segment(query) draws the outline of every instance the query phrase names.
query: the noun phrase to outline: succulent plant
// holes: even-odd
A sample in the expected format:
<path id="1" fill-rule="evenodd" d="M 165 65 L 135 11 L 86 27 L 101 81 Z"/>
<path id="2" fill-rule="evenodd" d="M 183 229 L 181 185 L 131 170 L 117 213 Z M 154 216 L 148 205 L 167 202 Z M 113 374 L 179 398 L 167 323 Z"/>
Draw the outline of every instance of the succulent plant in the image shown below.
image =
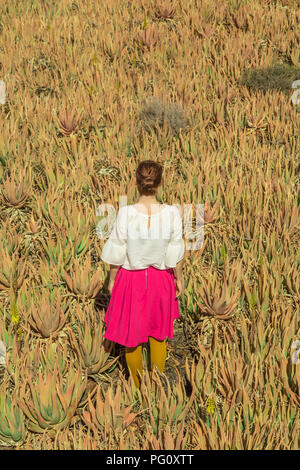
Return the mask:
<path id="1" fill-rule="evenodd" d="M 26 205 L 29 196 L 31 192 L 31 186 L 29 182 L 24 179 L 15 178 L 11 177 L 11 180 L 8 179 L 4 182 L 2 190 L 2 197 L 4 204 L 10 207 L 17 208 L 21 208 Z"/>
<path id="2" fill-rule="evenodd" d="M 33 432 L 43 433 L 45 429 L 57 431 L 68 426 L 74 416 L 77 407 L 84 392 L 87 381 L 87 377 L 86 372 L 82 381 L 82 372 L 79 367 L 76 372 L 73 368 L 69 369 L 65 382 L 59 370 L 55 365 L 54 371 L 49 369 L 46 372 L 44 378 L 40 370 L 38 380 L 35 385 L 29 376 L 23 385 L 21 385 L 20 396 L 18 403 L 29 420 L 28 427 Z"/>
<path id="3" fill-rule="evenodd" d="M 28 231 L 32 233 L 32 234 L 36 234 L 40 233 L 41 227 L 40 223 L 36 221 L 34 217 L 34 213 L 32 212 L 31 211 L 31 216 L 29 221 L 27 223 L 27 227 Z"/>
<path id="4" fill-rule="evenodd" d="M 228 281 L 227 282 L 224 270 L 223 275 L 224 279 L 222 287 L 218 287 L 218 284 L 215 273 L 209 283 L 202 283 L 201 291 L 199 292 L 199 296 L 203 303 L 197 302 L 200 309 L 205 314 L 220 320 L 228 320 L 232 317 L 232 313 L 236 306 L 239 296 L 239 292 L 236 287 L 237 281 L 240 282 L 241 268 L 241 262 L 236 267 L 232 268 Z M 236 288 L 236 292 L 232 294 L 233 288 Z M 199 273 L 195 273 L 197 277 Z M 199 284 L 202 281 L 198 280 Z"/>
<path id="5" fill-rule="evenodd" d="M 76 337 L 72 330 L 68 330 L 68 333 L 72 347 L 77 355 L 82 367 L 87 370 L 89 375 L 93 374 L 102 373 L 110 368 L 118 359 L 118 357 L 108 362 L 108 360 L 113 344 L 106 353 L 103 343 L 103 325 L 95 320 L 93 322 L 89 321 L 85 318 L 84 322 L 79 322 L 78 329 L 78 336 Z M 78 305 L 76 309 L 80 309 Z"/>
<path id="6" fill-rule="evenodd" d="M 13 255 L 10 256 L 9 253 L 3 250 L 0 262 L 0 290 L 9 290 L 12 284 L 15 283 L 13 288 L 19 289 L 22 285 L 25 279 L 27 272 L 27 263 L 22 258 L 18 259 Z"/>
<path id="7" fill-rule="evenodd" d="M 56 242 L 52 239 L 48 238 L 47 243 L 44 239 L 39 239 L 39 241 L 42 245 L 47 258 L 50 263 L 54 263 L 58 267 L 59 271 L 65 268 L 69 264 L 72 257 L 73 248 L 72 245 L 68 239 L 62 240 L 61 239 Z"/>
<path id="8" fill-rule="evenodd" d="M 53 294 L 49 292 L 47 296 L 41 295 L 39 297 L 31 298 L 29 313 L 25 314 L 25 320 L 27 320 L 34 331 L 43 337 L 48 338 L 51 336 L 57 335 L 65 325 L 68 319 L 68 303 L 62 304 L 62 298 L 61 294 Z"/>
<path id="9" fill-rule="evenodd" d="M 299 410 L 300 404 L 300 369 L 297 364 L 296 367 L 293 367 L 289 358 L 283 357 L 281 359 L 281 367 L 280 369 L 282 382 L 286 391 L 288 392 L 290 400 L 296 405 Z"/>
<path id="10" fill-rule="evenodd" d="M 204 224 L 208 224 L 209 223 L 211 224 L 217 221 L 220 217 L 221 216 L 216 216 L 216 212 L 219 207 L 219 203 L 217 200 L 213 206 L 212 208 L 208 200 L 206 200 L 204 206 Z"/>
<path id="11" fill-rule="evenodd" d="M 175 8 L 171 5 L 173 4 L 167 5 L 161 3 L 161 2 L 156 5 L 156 7 L 155 16 L 158 18 L 168 19 L 169 18 L 173 18 L 175 13 Z"/>
<path id="12" fill-rule="evenodd" d="M 178 378 L 177 385 L 171 392 L 171 390 L 169 381 L 166 376 L 154 368 L 152 376 L 153 383 L 150 383 L 150 375 L 146 371 L 144 378 L 147 392 L 143 393 L 142 398 L 142 405 L 149 410 L 150 423 L 154 433 L 157 437 L 160 428 L 166 425 L 175 425 L 185 419 L 186 415 L 194 400 L 195 394 L 195 390 L 193 390 L 191 395 L 187 401 L 187 399 L 184 387 L 180 378 L 177 367 L 175 370 Z M 167 385 L 167 392 L 165 392 L 162 380 L 163 377 Z"/>
<path id="13" fill-rule="evenodd" d="M 5 251 L 11 256 L 17 252 L 18 251 L 19 251 L 22 244 L 23 239 L 23 235 L 17 232 L 16 228 L 11 226 L 11 224 L 9 220 L 5 221 L 7 222 L 3 221 L 2 229 L 3 231 L 3 242 L 2 246 L 4 251 Z"/>
<path id="14" fill-rule="evenodd" d="M 137 37 L 137 41 L 138 40 L 144 44 L 149 50 L 152 46 L 153 48 L 157 42 L 158 38 L 158 34 L 155 28 L 155 27 L 150 25 L 145 29 L 144 30 L 139 32 Z"/>
<path id="15" fill-rule="evenodd" d="M 111 386 L 104 396 L 102 387 L 98 386 L 96 394 L 96 405 L 94 406 L 90 398 L 88 400 L 88 405 L 87 410 L 84 411 L 82 417 L 86 425 L 96 434 L 104 429 L 107 431 L 110 429 L 117 433 L 125 429 L 134 421 L 138 414 L 131 411 L 133 405 L 125 406 L 121 392 L 120 384 L 118 384 L 114 394 Z"/>
<path id="16" fill-rule="evenodd" d="M 99 292 L 102 286 L 101 277 L 101 273 L 99 269 L 92 275 L 91 258 L 89 257 L 83 265 L 80 260 L 75 259 L 73 265 L 74 266 L 72 274 L 70 276 L 64 269 L 63 274 L 64 278 L 69 289 L 74 295 L 85 297 L 89 299 L 94 299 Z"/>
<path id="17" fill-rule="evenodd" d="M 300 273 L 298 263 L 297 265 L 294 261 L 293 263 L 283 274 L 287 287 L 291 295 L 295 296 L 295 297 L 299 303 L 300 301 Z"/>
<path id="18" fill-rule="evenodd" d="M 26 436 L 25 419 L 23 412 L 17 404 L 17 399 L 14 393 L 12 397 L 5 390 L 0 390 L 0 443 L 2 440 L 5 444 L 14 446 L 22 443 Z"/>
<path id="19" fill-rule="evenodd" d="M 162 428 L 159 429 L 157 438 L 152 432 L 151 426 L 147 425 L 147 435 L 145 440 L 148 444 L 151 450 L 185 450 L 188 438 L 188 432 L 186 432 L 184 437 L 184 431 L 186 431 L 186 424 L 184 420 L 181 423 L 171 428 L 168 424 Z"/>
<path id="20" fill-rule="evenodd" d="M 68 109 L 69 110 L 65 109 L 66 110 L 61 112 L 59 118 L 56 117 L 56 121 L 58 122 L 61 132 L 66 136 L 69 136 L 72 132 L 76 132 L 81 124 L 82 119 L 81 115 L 77 117 L 75 113 L 72 112 Z"/>
<path id="21" fill-rule="evenodd" d="M 63 376 L 67 371 L 69 367 L 68 351 L 66 347 L 58 342 L 51 342 L 41 343 L 37 341 L 34 349 L 26 352 L 25 359 L 25 364 L 26 370 L 38 371 L 40 368 L 43 372 L 49 370 L 53 372 L 56 366 L 60 371 Z"/>

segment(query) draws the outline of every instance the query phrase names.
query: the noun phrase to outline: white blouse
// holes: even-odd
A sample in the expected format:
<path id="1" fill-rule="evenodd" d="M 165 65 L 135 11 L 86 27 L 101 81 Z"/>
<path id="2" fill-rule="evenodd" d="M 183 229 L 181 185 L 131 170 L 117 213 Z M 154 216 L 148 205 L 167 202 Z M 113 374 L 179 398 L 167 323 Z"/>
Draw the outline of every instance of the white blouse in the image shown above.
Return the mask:
<path id="1" fill-rule="evenodd" d="M 184 257 L 185 249 L 185 244 L 182 235 L 182 221 L 179 209 L 174 205 L 163 204 L 162 208 L 159 212 L 150 214 L 150 228 L 148 228 L 148 215 L 140 211 L 133 205 L 127 205 L 120 208 L 117 214 L 112 230 L 108 239 L 104 244 L 101 255 L 101 260 L 109 264 L 122 266 L 124 269 L 133 270 L 144 269 L 151 266 L 161 270 L 175 267 L 178 262 Z"/>

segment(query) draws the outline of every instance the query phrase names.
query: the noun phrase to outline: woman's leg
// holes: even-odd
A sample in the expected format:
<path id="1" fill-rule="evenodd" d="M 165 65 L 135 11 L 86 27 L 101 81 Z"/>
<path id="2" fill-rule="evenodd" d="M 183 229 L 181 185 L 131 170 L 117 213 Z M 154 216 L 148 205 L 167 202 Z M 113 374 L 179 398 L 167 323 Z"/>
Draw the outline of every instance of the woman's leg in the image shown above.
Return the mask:
<path id="1" fill-rule="evenodd" d="M 137 388 L 140 388 L 140 379 L 139 379 L 137 371 L 138 371 L 142 374 L 143 361 L 142 350 L 142 344 L 137 345 L 139 346 L 133 347 L 126 347 L 125 351 L 125 355 L 127 366 L 133 377 L 134 382 Z"/>
<path id="2" fill-rule="evenodd" d="M 153 374 L 153 369 L 154 365 L 156 365 L 160 372 L 164 372 L 165 365 L 166 359 L 166 339 L 162 341 L 161 341 L 149 336 L 150 351 L 151 367 L 151 371 Z"/>

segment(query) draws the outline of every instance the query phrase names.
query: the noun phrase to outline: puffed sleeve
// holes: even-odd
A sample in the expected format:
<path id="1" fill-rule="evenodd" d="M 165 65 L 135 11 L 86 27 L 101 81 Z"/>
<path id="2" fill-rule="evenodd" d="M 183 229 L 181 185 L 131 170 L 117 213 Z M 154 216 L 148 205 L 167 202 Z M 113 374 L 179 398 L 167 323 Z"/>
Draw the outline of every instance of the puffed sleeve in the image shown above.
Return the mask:
<path id="1" fill-rule="evenodd" d="M 126 208 L 124 207 L 119 209 L 117 216 L 115 221 L 110 235 L 108 239 L 105 243 L 102 250 L 100 258 L 105 262 L 109 264 L 116 265 L 121 265 L 125 262 L 127 251 L 127 215 Z"/>
<path id="2" fill-rule="evenodd" d="M 179 210 L 176 206 L 172 206 L 174 207 L 173 214 L 173 225 L 171 233 L 171 238 L 167 247 L 164 261 L 166 268 L 171 268 L 176 267 L 177 263 L 184 258 L 185 248 L 185 243 L 182 234 L 182 220 L 181 215 Z"/>

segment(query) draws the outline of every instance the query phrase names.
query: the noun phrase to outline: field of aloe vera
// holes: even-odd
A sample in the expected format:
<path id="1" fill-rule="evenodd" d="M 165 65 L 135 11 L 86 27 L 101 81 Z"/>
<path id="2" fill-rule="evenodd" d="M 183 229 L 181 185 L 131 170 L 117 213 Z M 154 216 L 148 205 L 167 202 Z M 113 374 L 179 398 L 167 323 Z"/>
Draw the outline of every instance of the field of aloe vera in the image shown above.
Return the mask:
<path id="1" fill-rule="evenodd" d="M 0 301 L 0 339 L 6 348 L 5 362 L 0 367 L 0 448 L 23 449 L 129 449 L 228 450 L 299 449 L 300 364 L 299 183 L 299 100 L 291 100 L 300 79 L 299 1 L 234 1 L 222 2 L 181 0 L 168 1 L 125 1 L 13 0 L 0 8 L 0 78 L 2 82 L 0 112 Z M 180 299 L 181 318 L 174 321 L 174 338 L 168 341 L 165 374 L 151 378 L 146 366 L 150 354 L 145 343 L 143 393 L 135 388 L 126 368 L 123 347 L 104 339 L 104 316 L 110 299 L 106 289 L 109 266 L 99 260 L 104 241 L 97 236 L 97 207 L 106 202 L 118 210 L 120 197 L 126 195 L 128 205 L 136 201 L 135 169 L 139 160 L 152 159 L 163 163 L 164 178 L 159 197 L 165 203 L 193 206 L 192 224 L 184 223 L 184 234 L 187 244 L 196 236 L 196 204 L 204 204 L 204 244 L 199 250 L 187 250 L 183 269 L 184 291 Z"/>

